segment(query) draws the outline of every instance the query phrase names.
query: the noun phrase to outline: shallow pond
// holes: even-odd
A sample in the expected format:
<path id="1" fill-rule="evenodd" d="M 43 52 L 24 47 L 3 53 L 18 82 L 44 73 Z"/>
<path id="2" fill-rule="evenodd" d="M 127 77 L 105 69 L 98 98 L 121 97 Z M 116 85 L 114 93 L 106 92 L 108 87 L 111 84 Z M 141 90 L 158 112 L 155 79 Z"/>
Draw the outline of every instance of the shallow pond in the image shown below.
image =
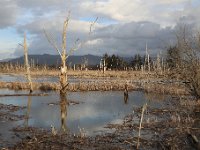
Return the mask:
<path id="1" fill-rule="evenodd" d="M 16 73 L 16 75 L 8 74 L 0 74 L 0 81 L 7 82 L 27 82 L 26 76 L 21 75 L 17 75 Z M 45 77 L 41 76 L 42 77 L 34 77 L 32 78 L 33 82 L 57 82 L 59 81 L 58 77 L 47 77 L 49 76 Z"/>
<path id="2" fill-rule="evenodd" d="M 14 74 L 16 75 L 8 74 L 0 74 L 0 81 L 5 82 L 27 82 L 26 76 L 20 75 Z M 35 82 L 40 82 L 38 83 L 45 82 L 53 82 L 58 83 L 59 81 L 59 77 L 53 76 L 41 76 L 37 77 L 32 77 L 32 81 Z M 97 79 L 85 78 L 76 78 L 73 76 L 68 76 L 68 81 L 69 83 L 86 82 L 95 82 Z M 99 78 L 98 77 L 98 81 L 108 81 L 117 79 L 115 78 L 110 78 L 104 77 L 106 78 Z"/>
<path id="3" fill-rule="evenodd" d="M 161 108 L 165 106 L 168 101 L 169 97 L 167 96 L 160 96 L 157 100 L 148 95 L 147 95 L 142 92 L 134 91 L 129 93 L 129 97 L 128 101 L 124 101 L 123 92 L 116 92 L 111 91 L 107 92 L 69 92 L 65 98 L 60 98 L 59 94 L 54 92 L 49 93 L 49 96 L 39 97 L 29 97 L 25 96 L 19 97 L 0 97 L 0 103 L 5 105 L 12 104 L 18 106 L 24 106 L 27 108 L 15 112 L 15 114 L 27 116 L 23 120 L 19 121 L 0 121 L 0 141 L 2 137 L 8 141 L 15 135 L 10 131 L 13 127 L 20 126 L 29 126 L 43 128 L 51 130 L 51 124 L 58 130 L 65 130 L 75 134 L 80 134 L 80 127 L 84 131 L 86 135 L 91 136 L 108 132 L 113 132 L 111 130 L 104 128 L 107 124 L 112 123 L 122 123 L 124 117 L 128 114 L 132 112 L 134 106 L 141 107 L 145 102 L 149 101 L 149 105 L 152 107 Z M 20 91 L 8 90 L 0 90 L 0 94 L 10 94 L 29 93 L 25 91 Z M 80 102 L 79 104 L 73 105 L 72 104 L 68 105 L 66 101 L 71 101 Z"/>

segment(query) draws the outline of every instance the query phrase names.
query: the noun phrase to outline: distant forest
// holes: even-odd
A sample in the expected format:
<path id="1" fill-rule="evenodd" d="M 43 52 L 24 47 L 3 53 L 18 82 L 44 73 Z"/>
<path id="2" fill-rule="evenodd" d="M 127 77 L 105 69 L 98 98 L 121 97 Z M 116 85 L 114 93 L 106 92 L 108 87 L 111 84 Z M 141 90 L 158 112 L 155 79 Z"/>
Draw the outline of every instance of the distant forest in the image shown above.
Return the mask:
<path id="1" fill-rule="evenodd" d="M 75 65 L 77 67 L 75 68 L 80 68 L 85 69 L 83 68 L 94 69 L 102 69 L 103 65 L 105 65 L 107 71 L 108 70 L 131 70 L 139 70 L 147 68 L 147 65 L 153 69 L 154 66 L 158 63 L 162 63 L 162 58 L 154 57 L 148 57 L 148 62 L 147 59 L 147 55 L 143 55 L 137 54 L 133 55 L 133 57 L 122 57 L 118 55 L 113 54 L 109 56 L 107 53 L 102 56 L 87 55 L 81 56 L 69 56 L 68 60 L 67 61 L 68 68 L 74 68 Z M 31 68 L 32 67 L 41 66 L 39 67 L 44 66 L 52 68 L 58 68 L 61 60 L 60 59 L 58 55 L 54 55 L 44 54 L 42 55 L 29 55 L 29 60 Z M 1 64 L 6 65 L 13 65 L 11 66 L 20 65 L 22 68 L 24 64 L 24 58 L 23 56 L 18 58 L 8 60 L 1 62 Z M 170 61 L 169 57 L 167 60 L 165 57 L 164 61 L 168 60 L 169 61 Z"/>

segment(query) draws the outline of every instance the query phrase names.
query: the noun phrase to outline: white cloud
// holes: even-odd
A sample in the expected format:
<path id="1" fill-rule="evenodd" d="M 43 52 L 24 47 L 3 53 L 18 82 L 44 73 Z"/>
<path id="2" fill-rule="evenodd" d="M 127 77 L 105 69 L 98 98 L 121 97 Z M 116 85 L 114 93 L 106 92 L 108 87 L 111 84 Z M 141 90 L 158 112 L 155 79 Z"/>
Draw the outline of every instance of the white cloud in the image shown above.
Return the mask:
<path id="1" fill-rule="evenodd" d="M 86 43 L 86 45 L 90 46 L 91 45 L 98 45 L 102 43 L 104 41 L 101 39 L 91 39 L 93 40 L 88 40 Z"/>
<path id="2" fill-rule="evenodd" d="M 171 5 L 178 4 L 186 2 L 188 2 L 188 0 L 153 0 L 158 3 L 163 4 Z"/>
<path id="3" fill-rule="evenodd" d="M 21 0 L 13 1 L 15 0 L 5 0 L 0 2 L 0 28 L 5 28 L 14 25 L 18 32 L 19 36 L 23 36 L 24 31 L 27 31 L 28 36 L 29 48 L 31 54 L 46 53 L 50 53 L 55 54 L 55 52 L 46 39 L 43 32 L 43 28 L 45 27 L 46 31 L 52 34 L 58 42 L 58 46 L 61 41 L 61 35 L 63 23 L 68 11 L 71 10 L 71 16 L 67 36 L 68 49 L 73 45 L 75 40 L 79 37 L 81 41 L 86 41 L 86 45 L 81 50 L 76 52 L 76 54 L 87 54 L 89 53 L 102 55 L 104 52 L 129 55 L 137 52 L 141 52 L 144 48 L 145 43 L 148 42 L 150 48 L 155 51 L 161 49 L 170 41 L 174 40 L 173 29 L 178 23 L 182 24 L 186 23 L 195 28 L 200 30 L 200 19 L 198 14 L 200 14 L 200 3 L 196 0 L 86 0 L 82 1 L 76 0 L 31 0 L 27 1 Z M 96 30 L 90 38 L 88 38 L 90 23 L 96 16 L 100 17 L 96 25 Z M 19 54 L 18 48 L 16 48 L 15 55 Z M 18 44 L 20 41 L 16 41 Z"/>
<path id="4" fill-rule="evenodd" d="M 107 0 L 109 1 L 98 2 L 94 1 L 90 1 L 83 3 L 81 3 L 81 7 L 86 11 L 102 15 L 103 17 L 107 17 L 121 22 L 142 21 L 152 21 L 157 23 L 161 23 L 162 26 L 170 25 L 174 24 L 174 17 L 172 14 L 177 12 L 178 11 L 183 11 L 185 5 L 187 5 L 189 1 L 187 0 L 135 0 Z"/>
<path id="5" fill-rule="evenodd" d="M 15 1 L 9 0 L 3 0 L 1 1 L 0 2 L 0 28 L 6 28 L 6 27 L 14 25 L 16 21 L 19 11 L 19 9 Z"/>

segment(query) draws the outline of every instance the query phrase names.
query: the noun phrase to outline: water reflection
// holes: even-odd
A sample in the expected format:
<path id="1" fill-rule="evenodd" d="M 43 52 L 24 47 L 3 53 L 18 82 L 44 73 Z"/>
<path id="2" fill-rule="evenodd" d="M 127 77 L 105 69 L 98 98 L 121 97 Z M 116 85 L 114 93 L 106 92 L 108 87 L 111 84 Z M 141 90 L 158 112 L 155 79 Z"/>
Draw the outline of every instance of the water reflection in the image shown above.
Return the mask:
<path id="1" fill-rule="evenodd" d="M 29 125 L 30 112 L 31 108 L 31 100 L 32 102 L 31 96 L 28 96 L 27 106 L 27 110 L 25 115 L 24 124 L 25 127 L 28 127 Z"/>
<path id="2" fill-rule="evenodd" d="M 26 82 L 26 78 L 25 80 L 24 76 L 15 74 L 16 75 L 8 74 L 0 74 L 0 81 L 7 82 Z M 42 76 L 38 77 L 32 77 L 32 81 L 35 82 L 40 82 L 38 83 L 45 82 L 50 82 L 57 83 L 59 82 L 59 78 L 56 76 Z M 97 79 L 93 78 L 95 79 L 85 78 L 78 78 L 73 76 L 69 76 L 68 81 L 70 83 L 88 82 L 96 82 Z M 98 81 L 108 81 L 117 79 L 113 77 L 111 78 L 98 78 Z"/>
<path id="3" fill-rule="evenodd" d="M 124 104 L 128 104 L 128 95 L 125 95 L 124 93 Z"/>
<path id="4" fill-rule="evenodd" d="M 153 104 L 151 103 L 156 103 L 154 102 L 160 103 L 161 106 L 160 107 L 162 108 L 167 106 L 167 101 L 165 101 L 165 99 L 169 99 L 171 98 L 166 98 L 169 96 L 162 94 L 161 94 L 150 92 L 145 92 L 144 95 L 145 98 L 148 105 L 149 106 Z"/>
<path id="5" fill-rule="evenodd" d="M 48 96 L 38 97 L 28 97 L 24 96 L 20 97 L 0 97 L 0 103 L 5 104 L 11 104 L 21 106 L 26 106 L 27 109 L 20 110 L 14 113 L 18 115 L 26 115 L 25 120 L 17 122 L 0 122 L 0 134 L 4 136 L 4 135 L 8 136 L 8 131 L 10 131 L 13 126 L 22 125 L 42 128 L 50 130 L 52 125 L 56 128 L 54 129 L 64 132 L 68 132 L 70 129 L 70 133 L 79 134 L 80 132 L 78 127 L 85 129 L 86 135 L 91 136 L 99 134 L 103 132 L 107 132 L 111 131 L 105 128 L 104 128 L 107 124 L 112 123 L 123 123 L 123 118 L 128 114 L 132 112 L 133 106 L 141 107 L 146 101 L 146 99 L 143 92 L 133 91 L 129 91 L 129 95 L 128 99 L 124 99 L 123 92 L 119 91 L 113 91 L 103 92 L 97 91 L 95 92 L 70 92 L 63 96 L 57 93 L 53 92 Z M 160 108 L 163 102 L 159 101 L 154 101 L 154 98 L 150 105 L 153 107 Z M 82 103 L 75 105 L 68 105 L 69 100 L 74 100 L 74 99 Z M 0 90 L 0 93 L 11 93 L 15 94 L 18 91 L 10 90 Z M 8 138 L 12 137 L 11 136 L 10 132 Z M 124 103 L 127 104 L 129 105 L 124 105 Z"/>
<path id="6" fill-rule="evenodd" d="M 163 100 L 167 97 L 165 96 L 167 95 L 161 94 L 150 92 L 145 92 L 144 95 L 146 99 L 146 100 L 151 101 L 159 101 L 157 102 L 161 101 L 165 101 Z"/>
<path id="7" fill-rule="evenodd" d="M 129 85 L 125 84 L 124 95 L 124 103 L 127 104 L 128 102 L 128 86 Z"/>
<path id="8" fill-rule="evenodd" d="M 67 95 L 61 94 L 60 97 L 60 109 L 61 123 L 61 132 L 65 132 L 68 131 L 66 123 L 67 115 L 68 102 L 66 96 Z"/>

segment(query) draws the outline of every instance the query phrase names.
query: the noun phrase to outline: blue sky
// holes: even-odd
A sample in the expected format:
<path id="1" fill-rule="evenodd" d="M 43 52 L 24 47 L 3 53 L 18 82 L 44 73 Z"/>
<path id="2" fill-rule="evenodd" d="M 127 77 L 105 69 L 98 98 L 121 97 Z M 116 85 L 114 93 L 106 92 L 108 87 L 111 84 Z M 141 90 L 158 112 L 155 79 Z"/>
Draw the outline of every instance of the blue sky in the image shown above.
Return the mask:
<path id="1" fill-rule="evenodd" d="M 74 53 L 76 55 L 92 54 L 97 55 L 102 55 L 107 52 L 107 53 L 112 54 L 113 53 L 126 56 L 132 56 L 137 53 L 145 53 L 145 43 L 147 42 L 151 53 L 154 54 L 160 51 L 165 51 L 166 44 L 162 43 L 169 43 L 175 40 L 173 35 L 174 29 L 180 22 L 189 26 L 191 26 L 196 30 L 200 30 L 200 19 L 198 15 L 200 12 L 200 0 L 83 0 L 25 0 L 2 0 L 0 4 L 0 59 L 11 57 L 17 57 L 22 55 L 23 51 L 17 44 L 23 42 L 23 32 L 27 32 L 29 48 L 29 53 L 32 54 L 44 54 L 43 53 L 56 54 L 56 52 L 47 41 L 42 31 L 43 28 L 54 36 L 58 43 L 60 43 L 62 27 L 62 24 L 69 10 L 71 11 L 70 23 L 69 24 L 67 42 L 68 49 L 72 48 L 75 39 L 80 38 L 83 43 L 84 41 L 84 47 Z M 88 34 L 90 24 L 96 17 L 99 17 L 98 21 L 95 25 L 93 34 L 88 38 Z"/>
<path id="2" fill-rule="evenodd" d="M 16 30 L 17 29 L 13 27 L 9 27 L 7 28 L 1 29 L 0 32 L 0 40 L 1 50 L 4 51 L 2 50 L 6 51 L 6 50 L 10 51 L 14 51 L 16 47 L 16 44 L 20 42 L 22 39 L 18 34 Z"/>

